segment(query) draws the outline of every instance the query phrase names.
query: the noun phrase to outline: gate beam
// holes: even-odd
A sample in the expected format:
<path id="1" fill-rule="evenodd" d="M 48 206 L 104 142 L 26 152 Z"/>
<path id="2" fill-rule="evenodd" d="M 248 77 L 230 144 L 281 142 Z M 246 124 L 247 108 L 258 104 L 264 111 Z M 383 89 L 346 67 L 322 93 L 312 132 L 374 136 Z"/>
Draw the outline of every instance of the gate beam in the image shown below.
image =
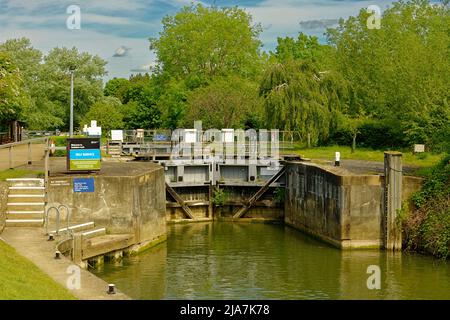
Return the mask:
<path id="1" fill-rule="evenodd" d="M 271 184 L 278 180 L 285 172 L 285 167 L 284 167 L 280 169 L 280 171 L 270 178 L 267 182 L 262 188 L 258 190 L 258 192 L 250 198 L 248 202 L 245 204 L 234 214 L 233 219 L 237 219 L 242 217 L 255 203 L 263 194 L 267 191 Z"/>
<path id="2" fill-rule="evenodd" d="M 192 212 L 189 207 L 188 207 L 184 201 L 177 193 L 173 188 L 169 186 L 167 182 L 164 184 L 166 185 L 166 189 L 169 193 L 174 199 L 181 207 L 184 212 L 190 219 L 195 220 L 195 219 Z"/>

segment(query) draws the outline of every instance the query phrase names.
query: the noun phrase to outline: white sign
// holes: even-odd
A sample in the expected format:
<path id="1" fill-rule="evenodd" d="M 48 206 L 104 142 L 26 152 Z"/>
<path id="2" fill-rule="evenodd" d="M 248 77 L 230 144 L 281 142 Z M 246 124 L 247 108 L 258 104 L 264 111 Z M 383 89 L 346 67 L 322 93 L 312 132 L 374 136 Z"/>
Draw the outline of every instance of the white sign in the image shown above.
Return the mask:
<path id="1" fill-rule="evenodd" d="M 186 129 L 185 132 L 185 142 L 188 143 L 193 143 L 197 142 L 197 130 L 195 129 Z"/>
<path id="2" fill-rule="evenodd" d="M 233 143 L 234 141 L 234 129 L 222 129 L 222 141 L 226 143 Z"/>
<path id="3" fill-rule="evenodd" d="M 423 144 L 415 144 L 414 147 L 414 153 L 424 153 L 425 151 L 425 145 Z"/>
<path id="4" fill-rule="evenodd" d="M 96 136 L 100 137 L 102 134 L 101 127 L 97 127 L 97 122 L 96 120 L 92 120 L 91 122 L 91 126 L 87 128 L 87 135 L 90 136 Z"/>
<path id="5" fill-rule="evenodd" d="M 111 140 L 115 141 L 119 141 L 123 142 L 123 130 L 111 130 Z"/>

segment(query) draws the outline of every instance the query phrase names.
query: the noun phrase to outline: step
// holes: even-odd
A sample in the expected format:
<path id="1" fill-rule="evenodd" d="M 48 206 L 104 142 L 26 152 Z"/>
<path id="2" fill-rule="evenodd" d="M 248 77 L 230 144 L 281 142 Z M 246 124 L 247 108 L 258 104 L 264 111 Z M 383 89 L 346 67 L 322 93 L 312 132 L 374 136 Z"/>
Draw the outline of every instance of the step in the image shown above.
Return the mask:
<path id="1" fill-rule="evenodd" d="M 46 188 L 42 186 L 10 186 L 9 189 L 12 190 L 43 190 Z"/>
<path id="2" fill-rule="evenodd" d="M 39 187 L 37 186 L 43 187 L 44 185 L 44 179 L 32 178 L 18 178 L 16 179 L 7 179 L 7 181 L 11 186 L 16 187 Z"/>
<path id="3" fill-rule="evenodd" d="M 9 187 L 9 195 L 45 195 L 45 188 L 43 187 Z"/>
<path id="4" fill-rule="evenodd" d="M 11 182 L 17 182 L 32 181 L 36 181 L 43 182 L 44 180 L 45 179 L 37 178 L 9 178 L 7 179 L 6 180 L 6 181 Z"/>
<path id="5" fill-rule="evenodd" d="M 18 213 L 8 213 L 7 217 L 11 220 L 28 220 L 41 219 L 43 218 L 43 214 L 37 213 L 25 213 L 22 212 Z"/>
<path id="6" fill-rule="evenodd" d="M 6 227 L 41 227 L 44 223 L 44 219 L 7 219 L 6 222 Z"/>
<path id="7" fill-rule="evenodd" d="M 26 203 L 24 202 L 22 203 L 7 203 L 7 210 L 8 212 L 15 211 L 41 211 L 45 210 L 45 203 L 41 202 L 30 202 Z"/>
<path id="8" fill-rule="evenodd" d="M 82 234 L 82 236 L 83 240 L 92 239 L 92 238 L 104 235 L 106 235 L 106 228 L 98 228 L 89 231 L 80 233 Z"/>
<path id="9" fill-rule="evenodd" d="M 45 212 L 46 211 L 40 210 L 31 211 L 19 210 L 13 210 L 11 211 L 7 211 L 7 214 L 44 214 Z"/>
<path id="10" fill-rule="evenodd" d="M 11 202 L 24 202 L 31 203 L 40 202 L 44 201 L 45 197 L 45 195 L 41 194 L 34 194 L 36 195 L 30 194 L 12 194 L 8 195 L 8 201 Z"/>
<path id="11" fill-rule="evenodd" d="M 9 203 L 8 201 L 7 206 L 45 206 L 45 202 L 13 202 Z"/>
<path id="12" fill-rule="evenodd" d="M 93 229 L 95 227 L 95 223 L 93 222 L 89 222 L 87 223 L 79 224 L 77 225 L 73 225 L 68 228 L 67 227 L 59 229 L 59 233 L 66 232 L 67 232 L 68 229 L 74 232 L 79 232 Z M 56 232 L 56 230 L 53 230 L 48 233 L 55 234 Z"/>

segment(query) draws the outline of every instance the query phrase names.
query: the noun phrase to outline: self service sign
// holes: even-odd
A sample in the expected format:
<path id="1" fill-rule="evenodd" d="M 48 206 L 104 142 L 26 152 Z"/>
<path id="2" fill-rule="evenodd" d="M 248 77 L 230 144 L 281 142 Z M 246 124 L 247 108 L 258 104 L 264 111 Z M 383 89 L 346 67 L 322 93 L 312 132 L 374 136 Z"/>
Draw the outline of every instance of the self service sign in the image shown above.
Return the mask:
<path id="1" fill-rule="evenodd" d="M 100 170 L 101 166 L 100 139 L 98 138 L 71 138 L 67 140 L 67 165 L 68 171 L 96 171 Z"/>

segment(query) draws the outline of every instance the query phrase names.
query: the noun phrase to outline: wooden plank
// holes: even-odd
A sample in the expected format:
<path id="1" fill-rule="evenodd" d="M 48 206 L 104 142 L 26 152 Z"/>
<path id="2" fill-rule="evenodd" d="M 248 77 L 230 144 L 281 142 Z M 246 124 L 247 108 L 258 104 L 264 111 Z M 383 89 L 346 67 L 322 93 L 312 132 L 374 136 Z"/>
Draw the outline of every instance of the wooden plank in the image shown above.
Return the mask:
<path id="1" fill-rule="evenodd" d="M 97 256 L 106 254 L 111 252 L 128 248 L 134 244 L 134 235 L 130 234 L 121 234 L 117 235 L 106 235 L 93 238 L 83 242 L 82 256 L 82 260 L 84 260 Z"/>
<path id="2" fill-rule="evenodd" d="M 272 183 L 273 183 L 279 179 L 285 171 L 285 167 L 283 167 L 279 172 L 270 178 L 264 186 L 260 189 L 258 191 L 255 195 L 251 197 L 247 203 L 239 209 L 233 217 L 235 219 L 241 218 L 255 203 L 268 189 Z"/>
<path id="3" fill-rule="evenodd" d="M 184 201 L 176 192 L 173 188 L 169 186 L 167 182 L 166 183 L 166 189 L 169 193 L 179 205 L 180 205 L 182 209 L 189 218 L 195 220 L 195 219 L 191 211 Z"/>

